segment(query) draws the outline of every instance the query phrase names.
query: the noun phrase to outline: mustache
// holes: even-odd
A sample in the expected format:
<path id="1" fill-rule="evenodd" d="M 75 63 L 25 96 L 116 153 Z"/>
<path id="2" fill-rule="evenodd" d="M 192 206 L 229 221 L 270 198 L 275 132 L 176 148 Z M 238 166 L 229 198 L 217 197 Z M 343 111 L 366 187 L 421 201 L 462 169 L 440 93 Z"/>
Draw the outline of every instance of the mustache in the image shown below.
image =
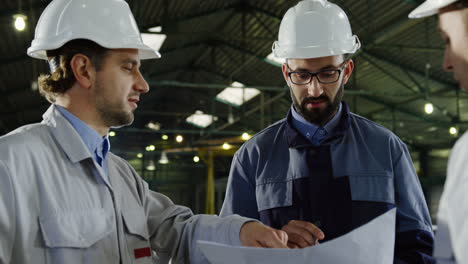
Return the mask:
<path id="1" fill-rule="evenodd" d="M 322 101 L 324 100 L 328 102 L 330 101 L 329 97 L 325 95 L 322 95 L 318 97 L 307 97 L 303 99 L 301 104 L 304 105 L 308 103 L 313 103 L 318 101 Z"/>

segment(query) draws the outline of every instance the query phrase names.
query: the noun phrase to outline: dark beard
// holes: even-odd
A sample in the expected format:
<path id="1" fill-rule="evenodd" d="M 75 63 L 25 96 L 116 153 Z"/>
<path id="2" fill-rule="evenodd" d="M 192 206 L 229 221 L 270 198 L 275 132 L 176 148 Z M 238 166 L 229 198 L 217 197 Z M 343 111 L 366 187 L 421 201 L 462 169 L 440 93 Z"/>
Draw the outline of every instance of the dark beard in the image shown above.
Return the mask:
<path id="1" fill-rule="evenodd" d="M 339 108 L 343 96 L 344 90 L 344 84 L 342 83 L 333 101 L 333 103 L 328 96 L 324 95 L 317 97 L 308 97 L 304 98 L 300 105 L 295 97 L 291 89 L 290 90 L 291 96 L 295 110 L 306 120 L 311 123 L 320 125 L 321 126 L 325 125 L 333 116 Z M 325 109 L 315 109 L 309 110 L 305 107 L 307 103 L 313 102 L 320 100 L 325 100 L 326 105 Z"/>

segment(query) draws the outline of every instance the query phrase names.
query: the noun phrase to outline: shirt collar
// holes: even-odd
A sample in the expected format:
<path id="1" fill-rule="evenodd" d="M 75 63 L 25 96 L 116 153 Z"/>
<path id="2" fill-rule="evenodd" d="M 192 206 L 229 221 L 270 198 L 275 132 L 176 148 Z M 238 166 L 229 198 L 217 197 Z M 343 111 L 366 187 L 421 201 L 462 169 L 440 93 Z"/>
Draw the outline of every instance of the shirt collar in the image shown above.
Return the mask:
<path id="1" fill-rule="evenodd" d="M 321 126 L 311 123 L 304 119 L 304 117 L 299 114 L 295 109 L 294 106 L 291 106 L 292 120 L 291 118 L 292 124 L 297 130 L 299 130 L 305 137 L 309 138 L 307 135 L 313 136 Z M 337 112 L 330 121 L 326 123 L 324 127 L 323 127 L 328 134 L 331 134 L 340 121 L 342 112 L 342 104 L 340 103 L 339 107 Z"/>
<path id="2" fill-rule="evenodd" d="M 99 134 L 93 129 L 66 109 L 58 105 L 56 105 L 57 108 L 62 114 L 70 123 L 78 133 L 88 149 L 93 156 L 96 154 L 104 160 L 110 149 L 110 143 L 107 135 L 103 137 Z"/>
<path id="3" fill-rule="evenodd" d="M 301 133 L 299 131 L 293 124 L 292 119 L 293 121 L 292 113 L 293 109 L 290 109 L 286 117 L 285 122 L 285 129 L 284 134 L 287 140 L 289 148 L 297 148 L 302 147 L 313 146 L 315 145 Z M 338 121 L 331 134 L 329 134 L 325 140 L 321 144 L 333 142 L 340 138 L 344 136 L 351 124 L 351 113 L 349 112 L 349 108 L 343 100 L 341 103 L 341 107 L 337 116 Z"/>

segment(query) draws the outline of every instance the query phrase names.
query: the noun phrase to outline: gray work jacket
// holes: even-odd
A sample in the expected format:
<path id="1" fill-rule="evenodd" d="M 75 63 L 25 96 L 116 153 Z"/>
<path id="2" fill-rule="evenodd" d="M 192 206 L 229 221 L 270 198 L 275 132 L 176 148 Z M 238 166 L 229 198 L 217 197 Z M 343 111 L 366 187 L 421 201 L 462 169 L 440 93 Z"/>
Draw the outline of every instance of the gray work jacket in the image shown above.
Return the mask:
<path id="1" fill-rule="evenodd" d="M 222 219 L 215 216 L 201 215 L 194 216 L 190 209 L 175 205 L 166 196 L 149 190 L 146 182 L 142 180 L 126 161 L 111 153 L 107 155 L 108 177 L 104 177 L 104 171 L 94 160 L 77 132 L 55 107 L 51 106 L 44 116 L 42 123 L 24 126 L 0 138 L 0 263 L 32 263 L 36 264 L 47 263 L 67 264 L 80 263 L 153 263 L 153 250 L 163 259 L 173 258 L 172 263 L 206 263 L 195 243 L 199 239 L 239 245 L 239 229 L 248 219 L 237 216 Z"/>

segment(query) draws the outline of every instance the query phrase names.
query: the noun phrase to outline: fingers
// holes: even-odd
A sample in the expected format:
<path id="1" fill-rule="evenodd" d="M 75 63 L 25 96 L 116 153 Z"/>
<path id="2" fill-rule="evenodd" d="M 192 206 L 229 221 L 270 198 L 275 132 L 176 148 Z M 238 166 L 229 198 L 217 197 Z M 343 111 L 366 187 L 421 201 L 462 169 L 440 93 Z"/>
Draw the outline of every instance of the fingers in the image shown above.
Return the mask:
<path id="1" fill-rule="evenodd" d="M 317 244 L 319 239 L 320 240 L 325 237 L 322 231 L 314 225 L 308 222 L 303 221 L 291 220 L 287 225 L 283 226 L 282 230 L 288 233 L 289 241 L 287 241 L 301 248 L 305 247 L 312 246 Z"/>
<path id="2" fill-rule="evenodd" d="M 288 248 L 287 246 L 288 236 L 286 232 L 279 230 L 274 229 L 258 222 L 248 222 L 241 227 L 240 237 L 242 245 L 247 246 L 259 247 L 278 248 Z"/>
<path id="3" fill-rule="evenodd" d="M 289 241 L 287 244 L 289 248 L 293 249 L 297 249 L 302 248 L 300 247 L 296 244 L 292 242 Z"/>
<path id="4" fill-rule="evenodd" d="M 314 245 L 314 240 L 311 241 L 313 242 L 307 241 L 309 240 L 304 239 L 304 237 L 298 234 L 292 233 L 288 233 L 289 241 L 287 242 L 291 242 L 293 243 L 299 247 L 302 248 Z"/>
<path id="5" fill-rule="evenodd" d="M 288 223 L 288 225 L 290 224 L 299 228 L 306 230 L 316 238 L 320 240 L 324 239 L 325 237 L 324 233 L 316 226 L 313 224 L 309 222 L 304 221 L 292 220 Z"/>
<path id="6" fill-rule="evenodd" d="M 259 243 L 260 242 L 253 240 L 255 241 L 250 241 L 252 242 L 248 245 L 243 245 L 245 246 L 254 247 L 263 248 L 263 245 Z"/>
<path id="7" fill-rule="evenodd" d="M 323 233 L 319 228 L 312 224 L 304 221 L 292 220 L 280 230 L 269 227 L 258 222 L 246 222 L 241 229 L 240 236 L 242 245 L 247 246 L 256 247 L 279 248 L 302 248 L 318 244 L 318 240 L 322 239 L 325 237 Z"/>
<path id="8" fill-rule="evenodd" d="M 270 229 L 260 241 L 260 242 L 264 247 L 269 248 L 288 248 L 287 245 L 288 237 L 285 231 L 277 230 L 272 228 L 268 228 Z"/>

